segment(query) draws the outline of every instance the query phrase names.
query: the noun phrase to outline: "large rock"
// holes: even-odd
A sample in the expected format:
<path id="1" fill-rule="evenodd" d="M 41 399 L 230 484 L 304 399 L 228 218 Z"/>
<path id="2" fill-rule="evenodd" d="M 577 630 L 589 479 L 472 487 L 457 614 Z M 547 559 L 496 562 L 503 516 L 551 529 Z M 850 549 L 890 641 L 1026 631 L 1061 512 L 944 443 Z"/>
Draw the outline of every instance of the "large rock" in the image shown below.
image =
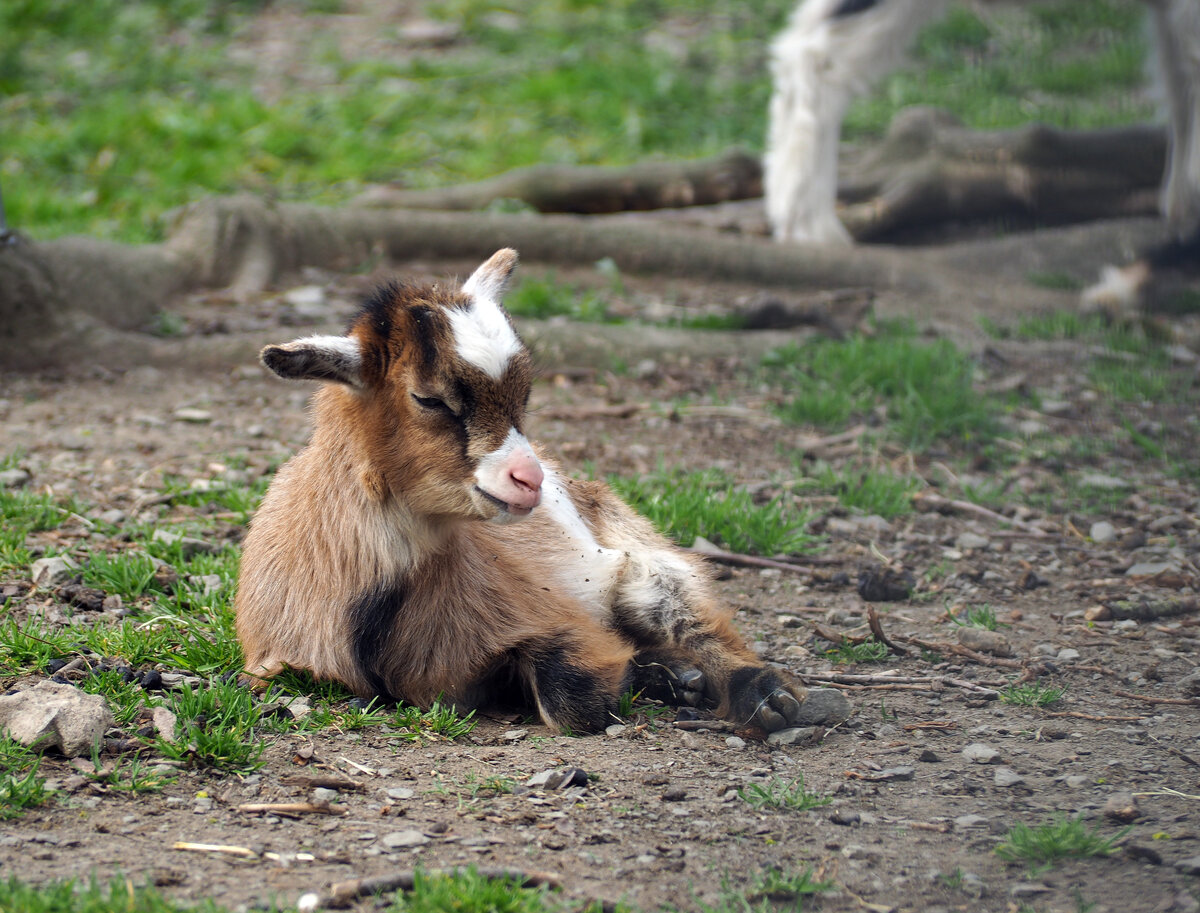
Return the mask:
<path id="1" fill-rule="evenodd" d="M 22 744 L 40 749 L 56 747 L 65 755 L 74 757 L 87 754 L 113 723 L 113 717 L 103 697 L 85 693 L 70 685 L 44 681 L 29 689 L 0 697 L 0 729 Z"/>
<path id="2" fill-rule="evenodd" d="M 851 715 L 852 709 L 850 702 L 841 691 L 830 688 L 808 689 L 805 699 L 801 704 L 799 713 L 793 724 L 800 727 L 821 725 L 828 727 L 844 722 Z"/>

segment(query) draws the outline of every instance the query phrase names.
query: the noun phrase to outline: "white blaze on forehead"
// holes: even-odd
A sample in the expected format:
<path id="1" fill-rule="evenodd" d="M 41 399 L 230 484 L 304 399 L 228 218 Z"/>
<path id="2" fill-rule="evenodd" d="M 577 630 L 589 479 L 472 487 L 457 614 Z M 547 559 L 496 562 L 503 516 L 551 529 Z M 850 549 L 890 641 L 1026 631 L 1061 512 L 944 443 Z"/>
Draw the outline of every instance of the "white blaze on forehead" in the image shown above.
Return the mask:
<path id="1" fill-rule="evenodd" d="M 521 351 L 521 344 L 506 316 L 495 300 L 477 295 L 471 295 L 471 305 L 467 309 L 451 308 L 447 311 L 458 355 L 469 364 L 479 369 L 493 379 L 499 380 L 513 357 Z"/>

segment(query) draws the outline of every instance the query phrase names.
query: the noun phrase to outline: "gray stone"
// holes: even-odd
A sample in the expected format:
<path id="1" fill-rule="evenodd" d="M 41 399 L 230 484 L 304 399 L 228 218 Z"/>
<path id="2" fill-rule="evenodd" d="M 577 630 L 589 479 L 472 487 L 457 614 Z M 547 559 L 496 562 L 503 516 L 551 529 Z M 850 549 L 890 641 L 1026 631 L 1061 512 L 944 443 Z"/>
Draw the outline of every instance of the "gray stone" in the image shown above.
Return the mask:
<path id="1" fill-rule="evenodd" d="M 156 529 L 152 536 L 152 541 L 167 545 L 179 545 L 184 558 L 192 558 L 199 554 L 218 554 L 221 550 L 221 546 L 199 539 L 185 536 L 163 529 Z"/>
<path id="2" fill-rule="evenodd" d="M 524 729 L 513 729 L 505 732 L 502 737 L 504 741 L 511 742 L 516 742 L 522 740 L 528 735 L 528 731 Z"/>
<path id="3" fill-rule="evenodd" d="M 79 566 L 67 556 L 55 556 L 36 560 L 30 567 L 30 576 L 35 586 L 42 588 L 49 588 L 62 584 L 71 578 Z"/>
<path id="4" fill-rule="evenodd" d="M 386 794 L 389 798 L 396 800 L 406 800 L 414 797 L 415 791 L 409 788 L 399 787 L 387 789 Z"/>
<path id="5" fill-rule="evenodd" d="M 746 742 L 742 739 L 736 736 L 730 736 L 726 738 L 725 743 L 730 749 L 738 750 L 746 748 Z"/>
<path id="6" fill-rule="evenodd" d="M 166 743 L 175 744 L 177 740 L 176 730 L 177 726 L 177 717 L 171 710 L 162 706 L 157 706 L 152 709 L 151 721 L 158 734 Z"/>
<path id="7" fill-rule="evenodd" d="M 66 755 L 73 757 L 89 754 L 93 747 L 113 724 L 113 717 L 103 697 L 86 693 L 69 685 L 43 680 L 31 688 L 9 695 L 0 696 L 0 728 L 21 744 L 41 749 L 57 747 Z"/>
<path id="8" fill-rule="evenodd" d="M 382 837 L 380 842 L 385 849 L 391 850 L 416 847 L 422 846 L 430 842 L 430 838 L 419 831 L 411 829 L 388 833 Z"/>
<path id="9" fill-rule="evenodd" d="M 1081 656 L 1080 652 L 1073 648 L 1069 648 L 1060 649 L 1056 655 L 1056 659 L 1061 662 L 1073 662 L 1078 660 Z"/>
<path id="10" fill-rule="evenodd" d="M 1079 789 L 1089 785 L 1089 777 L 1082 775 L 1068 775 L 1063 780 L 1067 787 L 1073 789 Z"/>
<path id="11" fill-rule="evenodd" d="M 958 627 L 958 642 L 969 649 L 994 655 L 1007 657 L 1012 655 L 1012 648 L 1007 638 L 1001 632 L 973 627 Z"/>
<path id="12" fill-rule="evenodd" d="M 605 728 L 605 733 L 607 736 L 614 737 L 620 736 L 626 732 L 628 728 L 625 724 L 613 724 Z"/>
<path id="13" fill-rule="evenodd" d="M 809 726 L 784 729 L 771 733 L 767 739 L 768 744 L 777 747 L 806 744 L 812 740 L 816 732 L 816 727 Z"/>
<path id="14" fill-rule="evenodd" d="M 1117 792 L 1109 796 L 1104 805 L 1103 812 L 1105 817 L 1124 823 L 1130 823 L 1140 816 L 1140 811 L 1137 805 L 1135 797 L 1130 792 Z"/>
<path id="15" fill-rule="evenodd" d="M 1176 563 L 1172 562 L 1139 562 L 1128 568 L 1126 572 L 1126 576 L 1153 576 L 1165 572 L 1177 573 L 1180 569 Z"/>
<path id="16" fill-rule="evenodd" d="M 1098 473 L 1090 473 L 1082 476 L 1079 481 L 1081 485 L 1099 489 L 1112 490 L 1119 490 L 1131 487 L 1131 483 L 1127 479 L 1115 477 Z"/>
<path id="17" fill-rule="evenodd" d="M 332 802 L 339 798 L 339 792 L 335 789 L 324 787 L 315 787 L 312 791 L 312 798 L 313 802 L 318 804 Z"/>
<path id="18" fill-rule="evenodd" d="M 1193 856 L 1174 862 L 1174 868 L 1184 874 L 1192 876 L 1200 876 L 1200 856 Z"/>
<path id="19" fill-rule="evenodd" d="M 1200 668 L 1181 678 L 1177 681 L 1177 685 L 1185 695 L 1193 697 L 1200 696 Z"/>
<path id="20" fill-rule="evenodd" d="M 994 772 L 993 776 L 995 785 L 1004 788 L 1012 787 L 1024 784 L 1024 778 L 1010 768 L 1002 766 L 997 768 Z"/>
<path id="21" fill-rule="evenodd" d="M 14 488 L 23 487 L 31 481 L 31 475 L 27 470 L 19 468 L 6 469 L 0 472 L 0 488 Z"/>
<path id="22" fill-rule="evenodd" d="M 989 818 L 976 814 L 966 814 L 968 815 L 959 816 L 954 819 L 954 826 L 959 829 L 965 829 L 987 827 L 990 823 Z"/>
<path id="23" fill-rule="evenodd" d="M 1117 537 L 1117 533 L 1115 527 L 1107 521 L 1097 521 L 1091 525 L 1089 532 L 1089 536 L 1094 543 L 1099 544 L 1108 544 L 1116 541 Z"/>
<path id="24" fill-rule="evenodd" d="M 1001 753 L 997 750 L 989 746 L 982 743 L 972 743 L 963 749 L 962 754 L 969 762 L 980 764 L 997 764 L 1001 763 Z"/>
<path id="25" fill-rule="evenodd" d="M 830 688 L 816 688 L 808 690 L 806 698 L 801 704 L 798 716 L 794 722 L 799 726 L 811 726 L 820 725 L 831 726 L 845 721 L 851 715 L 852 709 L 850 702 L 841 691 Z"/>
<path id="26" fill-rule="evenodd" d="M 984 549 L 988 547 L 990 543 L 987 537 L 968 531 L 959 534 L 955 541 L 955 548 L 961 551 Z"/>

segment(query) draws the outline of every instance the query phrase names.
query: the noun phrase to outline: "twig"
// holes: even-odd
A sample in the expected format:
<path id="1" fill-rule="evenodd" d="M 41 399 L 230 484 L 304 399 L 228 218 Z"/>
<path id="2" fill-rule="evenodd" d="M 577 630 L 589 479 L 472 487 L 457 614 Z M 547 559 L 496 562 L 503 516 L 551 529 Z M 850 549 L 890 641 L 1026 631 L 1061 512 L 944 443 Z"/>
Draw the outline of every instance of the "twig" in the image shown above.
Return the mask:
<path id="1" fill-rule="evenodd" d="M 1174 755 L 1193 767 L 1200 767 L 1200 762 L 1176 747 L 1164 744 L 1160 739 L 1150 735 L 1149 738 L 1169 753 Z"/>
<path id="2" fill-rule="evenodd" d="M 301 896 L 296 907 L 303 913 L 309 913 L 323 907 L 346 907 L 360 897 L 393 890 L 413 890 L 417 873 L 413 870 L 402 870 L 392 874 L 354 879 L 335 883 L 324 893 L 310 892 Z M 432 869 L 424 872 L 424 877 L 452 877 L 472 871 L 486 879 L 508 879 L 521 886 L 532 887 L 545 886 L 556 890 L 561 888 L 561 880 L 553 874 L 501 868 L 477 868 L 456 867 L 448 869 Z"/>
<path id="3" fill-rule="evenodd" d="M 538 410 L 537 414 L 539 418 L 544 418 L 564 420 L 573 420 L 604 417 L 619 418 L 629 418 L 648 407 L 644 403 L 626 403 L 622 404 L 568 408 L 550 408 Z"/>
<path id="4" fill-rule="evenodd" d="M 686 551 L 717 563 L 741 567 L 774 569 L 791 573 L 811 576 L 817 573 L 814 568 L 797 564 L 754 556 L 729 552 L 717 548 L 709 549 L 686 548 Z"/>
<path id="5" fill-rule="evenodd" d="M 885 633 L 877 610 L 873 604 L 867 603 L 867 617 L 869 626 L 876 639 L 886 645 L 890 651 L 899 656 L 907 655 L 908 651 L 894 643 Z"/>
<path id="6" fill-rule="evenodd" d="M 857 635 L 857 634 L 838 632 L 818 622 L 813 623 L 814 632 L 821 638 L 834 644 L 850 643 L 851 644 L 860 644 L 864 642 L 868 639 L 869 635 L 865 634 Z"/>
<path id="7" fill-rule="evenodd" d="M 933 720 L 903 725 L 904 731 L 927 730 L 931 729 L 938 730 L 947 730 L 957 728 L 958 722 L 954 720 Z"/>
<path id="8" fill-rule="evenodd" d="M 244 804 L 237 807 L 238 812 L 275 814 L 291 817 L 307 814 L 347 815 L 346 809 L 331 804 L 327 802 L 314 803 L 308 802 L 298 802 L 296 803 L 254 803 Z"/>
<path id="9" fill-rule="evenodd" d="M 997 523 L 1008 525 L 1021 530 L 1037 538 L 1043 538 L 1049 535 L 1046 531 L 1018 518 L 1005 516 L 973 502 L 949 499 L 925 489 L 913 496 L 914 505 L 919 509 L 930 510 L 944 513 L 953 511 L 973 514 Z"/>
<path id="10" fill-rule="evenodd" d="M 334 776 L 311 776 L 299 774 L 282 777 L 281 782 L 288 785 L 295 785 L 310 788 L 325 788 L 350 791 L 361 790 L 365 788 L 363 782 Z"/>
<path id="11" fill-rule="evenodd" d="M 733 724 L 722 720 L 679 720 L 672 723 L 673 728 L 685 731 L 695 731 L 710 730 L 716 732 L 734 732 L 739 728 Z"/>
<path id="12" fill-rule="evenodd" d="M 1074 718 L 1100 722 L 1139 722 L 1145 717 L 1137 716 L 1101 715 L 1093 715 L 1078 711 L 1045 711 L 1044 715 L 1049 717 L 1060 718 Z"/>
<path id="13" fill-rule="evenodd" d="M 941 653 L 950 653 L 967 658 L 983 665 L 1006 668 L 1023 669 L 1024 665 L 1022 661 L 989 656 L 970 649 L 960 644 L 952 643 L 930 642 L 915 637 L 897 636 L 896 639 L 908 645 L 914 645 L 926 650 Z"/>
<path id="14" fill-rule="evenodd" d="M 173 844 L 172 849 L 179 850 L 214 853 L 249 858 L 257 858 L 258 854 L 253 850 L 247 847 L 232 845 L 221 845 L 194 843 L 180 841 Z"/>
<path id="15" fill-rule="evenodd" d="M 350 759 L 343 756 L 339 758 L 339 761 L 343 762 L 355 768 L 360 772 L 369 776 L 377 776 L 377 771 L 376 770 L 357 763 Z"/>
<path id="16" fill-rule="evenodd" d="M 982 684 L 948 676 L 901 676 L 885 674 L 878 675 L 858 674 L 809 674 L 799 676 L 805 684 L 824 684 L 886 689 L 891 685 L 893 690 L 898 690 L 893 686 L 918 686 L 935 690 L 946 687 L 955 687 L 994 699 L 999 696 L 999 692 Z"/>
<path id="17" fill-rule="evenodd" d="M 1188 698 L 1165 698 L 1148 696 L 1120 690 L 1113 691 L 1114 696 L 1137 700 L 1152 704 L 1162 704 L 1196 706 L 1200 706 L 1200 699 Z"/>

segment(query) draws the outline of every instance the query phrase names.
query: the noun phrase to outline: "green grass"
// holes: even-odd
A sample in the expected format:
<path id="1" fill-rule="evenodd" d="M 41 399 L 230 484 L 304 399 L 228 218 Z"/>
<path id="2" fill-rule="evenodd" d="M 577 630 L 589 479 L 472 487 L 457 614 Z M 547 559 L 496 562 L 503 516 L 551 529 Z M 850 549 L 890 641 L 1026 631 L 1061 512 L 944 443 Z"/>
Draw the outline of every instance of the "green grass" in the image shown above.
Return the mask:
<path id="1" fill-rule="evenodd" d="M 686 473 L 661 470 L 635 479 L 609 477 L 609 483 L 633 508 L 647 517 L 665 534 L 684 546 L 690 546 L 698 535 L 733 552 L 767 555 L 810 553 L 817 545 L 818 539 L 805 531 L 811 515 L 796 505 L 793 498 L 782 496 L 763 504 L 756 503 L 754 497 L 725 473 L 718 470 Z"/>
<path id="2" fill-rule="evenodd" d="M 967 605 L 957 614 L 949 613 L 950 620 L 953 624 L 964 627 L 971 627 L 994 631 L 1001 627 L 1009 627 L 997 621 L 994 608 L 989 604 L 983 604 L 975 606 Z"/>
<path id="3" fill-rule="evenodd" d="M 36 885 L 26 884 L 11 874 L 7 880 L 0 880 L 0 909 L 6 913 L 190 913 L 222 913 L 225 909 L 208 900 L 200 901 L 196 905 L 180 906 L 169 900 L 151 886 L 136 886 L 128 879 L 116 878 L 105 884 L 94 879 L 88 882 L 65 880 Z"/>
<path id="4" fill-rule="evenodd" d="M 452 874 L 429 874 L 418 869 L 415 874 L 413 891 L 397 893 L 392 905 L 387 908 L 392 913 L 445 913 L 450 910 L 459 913 L 548 913 L 558 907 L 545 888 L 524 888 L 516 880 L 487 878 L 473 869 L 459 870 Z"/>
<path id="5" fill-rule="evenodd" d="M 505 296 L 504 307 L 514 316 L 541 319 L 561 317 L 588 322 L 611 322 L 606 304 L 601 296 L 594 291 L 559 282 L 551 273 L 545 277 L 525 278 Z"/>
<path id="6" fill-rule="evenodd" d="M 814 490 L 835 495 L 842 506 L 869 515 L 879 515 L 887 520 L 913 512 L 912 496 L 921 486 L 920 480 L 910 476 L 900 476 L 889 471 L 852 465 L 834 466 L 823 463 L 806 483 L 811 484 Z"/>
<path id="7" fill-rule="evenodd" d="M 852 139 L 881 135 L 900 106 L 926 103 L 952 111 L 969 126 L 984 129 L 1014 127 L 1034 120 L 1069 127 L 1095 127 L 1146 119 L 1154 113 L 1151 102 L 1137 90 L 1144 82 L 1145 44 L 1140 12 L 1135 5 L 1111 0 L 1084 0 L 1072 3 L 1044 4 L 1021 10 L 991 10 L 982 16 L 973 10 L 954 8 L 948 16 L 926 28 L 917 41 L 915 65 L 892 74 L 872 95 L 851 105 L 843 134 Z"/>
<path id="8" fill-rule="evenodd" d="M 765 380 L 778 390 L 780 401 L 776 411 L 788 422 L 835 429 L 882 414 L 887 435 L 908 447 L 923 451 L 938 442 L 966 444 L 984 443 L 995 435 L 999 403 L 973 391 L 974 363 L 948 340 L 921 341 L 909 325 L 883 322 L 874 335 L 856 335 L 845 340 L 815 339 L 800 345 L 790 345 L 769 353 L 761 362 Z"/>
<path id="9" fill-rule="evenodd" d="M 453 740 L 464 737 L 472 731 L 477 723 L 473 711 L 461 715 L 452 705 L 435 700 L 428 711 L 414 706 L 400 705 L 392 716 L 392 724 L 401 727 L 398 737 L 412 741 L 435 738 Z"/>
<path id="10" fill-rule="evenodd" d="M 257 730 L 261 715 L 261 706 L 251 692 L 231 682 L 213 680 L 196 689 L 185 683 L 180 690 L 166 693 L 165 705 L 177 716 L 177 734 L 174 742 L 159 737 L 155 748 L 165 756 L 200 766 L 236 772 L 251 771 L 262 766 L 262 756 L 265 746 Z"/>
<path id="11" fill-rule="evenodd" d="M 39 774 L 40 754 L 16 741 L 5 732 L 0 732 L 0 820 L 16 818 L 27 809 L 45 804 L 54 794 L 45 787 L 45 780 Z M 0 885 L 0 897 L 4 896 Z M 0 902 L 0 910 L 5 909 Z"/>
<path id="12" fill-rule="evenodd" d="M 289 48 L 290 60 L 304 75 L 283 89 L 253 75 L 262 48 L 237 44 L 260 0 L 209 3 L 204 0 L 13 0 L 0 6 L 0 114 L 6 126 L 0 169 L 10 223 L 40 238 L 79 232 L 138 242 L 162 237 L 164 212 L 208 194 L 246 191 L 286 199 L 343 202 L 369 182 L 395 181 L 414 188 L 459 183 L 537 162 L 621 164 L 643 159 L 701 157 L 738 144 L 761 150 L 769 95 L 767 47 L 794 6 L 794 0 L 664 0 L 654 3 L 533 0 L 518 7 L 519 29 L 501 23 L 491 0 L 423 3 L 423 14 L 461 25 L 461 39 L 448 49 L 405 48 L 396 54 L 389 29 L 381 37 L 387 54 L 349 56 L 324 22 Z M 896 110 L 911 103 L 940 104 L 981 128 L 1038 120 L 1070 126 L 1121 123 L 1144 119 L 1151 111 L 1139 91 L 1145 51 L 1136 5 L 1104 0 L 1071 0 L 1043 10 L 989 13 L 985 20 L 960 10 L 926 30 L 917 44 L 918 69 L 901 70 L 851 108 L 845 130 L 851 140 L 881 133 Z M 315 13 L 340 9 L 339 3 L 307 1 L 301 8 Z"/>
<path id="13" fill-rule="evenodd" d="M 1053 704 L 1060 700 L 1067 690 L 1063 687 L 1042 685 L 1039 681 L 1017 685 L 1010 685 L 1000 691 L 1000 700 L 1004 703 L 1019 706 L 1045 707 Z"/>
<path id="14" fill-rule="evenodd" d="M 808 790 L 805 785 L 803 775 L 794 779 L 786 780 L 777 777 L 764 784 L 753 783 L 737 790 L 738 796 L 755 810 L 760 810 L 765 808 L 804 811 L 829 805 L 833 799 Z"/>
<path id="15" fill-rule="evenodd" d="M 1101 836 L 1098 829 L 1087 829 L 1080 818 L 1068 818 L 1064 816 L 1055 822 L 1031 828 L 1023 823 L 1016 824 L 1009 832 L 1004 842 L 996 848 L 996 853 L 1005 860 L 1024 862 L 1035 869 L 1047 868 L 1064 859 L 1073 858 L 1080 859 L 1107 856 L 1113 851 L 1114 843 L 1127 832 L 1128 828 L 1108 837 Z"/>
<path id="16" fill-rule="evenodd" d="M 845 640 L 826 651 L 825 655 L 838 665 L 846 665 L 864 663 L 874 663 L 886 661 L 889 651 L 886 645 L 872 638 L 868 638 L 860 643 L 855 643 Z"/>

